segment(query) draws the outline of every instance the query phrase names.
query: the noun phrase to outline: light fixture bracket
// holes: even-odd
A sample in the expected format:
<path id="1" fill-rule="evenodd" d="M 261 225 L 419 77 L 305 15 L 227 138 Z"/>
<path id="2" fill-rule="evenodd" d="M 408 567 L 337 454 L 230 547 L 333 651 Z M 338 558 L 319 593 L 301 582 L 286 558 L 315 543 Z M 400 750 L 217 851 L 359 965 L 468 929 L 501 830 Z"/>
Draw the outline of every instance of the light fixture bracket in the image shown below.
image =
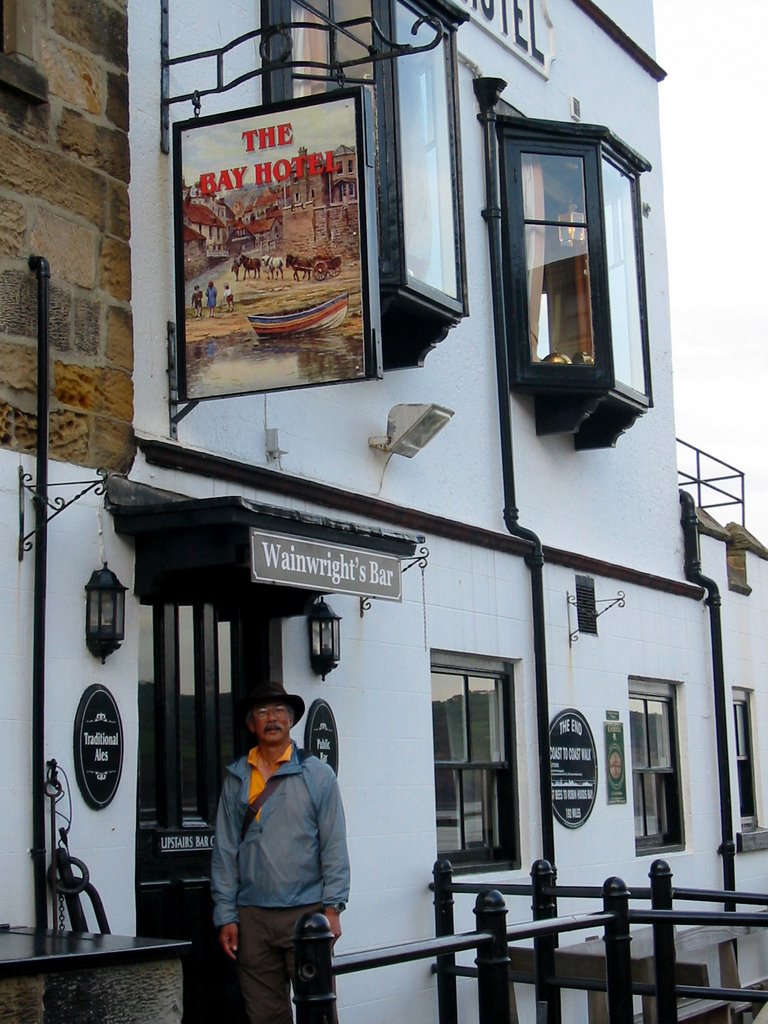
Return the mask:
<path id="1" fill-rule="evenodd" d="M 396 454 L 411 458 L 418 454 L 450 420 L 454 416 L 454 411 L 434 403 L 395 404 L 389 411 L 386 435 L 377 435 L 369 437 L 368 442 L 369 446 L 387 454 Z"/>

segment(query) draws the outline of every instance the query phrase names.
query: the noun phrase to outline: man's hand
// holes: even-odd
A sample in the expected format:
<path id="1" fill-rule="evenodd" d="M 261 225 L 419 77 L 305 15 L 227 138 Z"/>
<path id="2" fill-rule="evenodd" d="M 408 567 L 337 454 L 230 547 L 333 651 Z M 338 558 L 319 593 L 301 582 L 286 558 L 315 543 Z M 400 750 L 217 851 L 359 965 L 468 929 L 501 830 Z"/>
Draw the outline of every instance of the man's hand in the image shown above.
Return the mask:
<path id="1" fill-rule="evenodd" d="M 340 915 L 336 910 L 329 906 L 326 906 L 323 911 L 329 923 L 331 931 L 334 937 L 334 943 L 341 936 L 342 932 L 340 919 Z"/>
<path id="2" fill-rule="evenodd" d="M 230 923 L 221 927 L 219 934 L 219 942 L 226 955 L 235 961 L 238 948 L 238 937 L 239 931 L 237 923 Z"/>

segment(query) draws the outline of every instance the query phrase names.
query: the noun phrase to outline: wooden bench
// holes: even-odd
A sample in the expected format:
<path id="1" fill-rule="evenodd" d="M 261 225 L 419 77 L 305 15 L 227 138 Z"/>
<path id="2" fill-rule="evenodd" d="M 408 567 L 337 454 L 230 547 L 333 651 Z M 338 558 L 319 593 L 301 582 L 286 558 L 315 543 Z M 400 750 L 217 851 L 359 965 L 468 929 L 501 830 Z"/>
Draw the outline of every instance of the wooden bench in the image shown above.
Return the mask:
<path id="1" fill-rule="evenodd" d="M 676 985 L 707 986 L 741 988 L 734 946 L 737 936 L 745 932 L 744 928 L 720 926 L 703 926 L 676 931 Z M 606 976 L 604 944 L 600 937 L 594 937 L 577 944 L 562 946 L 555 951 L 555 970 L 558 977 L 604 981 Z M 753 1004 L 747 1001 L 736 1003 L 724 1001 L 686 998 L 678 1000 L 678 1021 L 699 1024 L 735 1024 L 742 1021 L 746 1011 L 753 1012 Z M 640 928 L 632 933 L 631 952 L 633 981 L 649 984 L 654 983 L 653 938 L 652 928 Z M 605 992 L 589 991 L 587 997 L 589 1024 L 608 1024 L 607 1002 Z M 533 949 L 529 947 L 509 946 L 510 968 L 513 972 L 532 973 L 534 966 Z M 660 1024 L 657 1017 L 655 996 L 641 996 L 642 1012 L 636 1018 L 637 1024 Z"/>

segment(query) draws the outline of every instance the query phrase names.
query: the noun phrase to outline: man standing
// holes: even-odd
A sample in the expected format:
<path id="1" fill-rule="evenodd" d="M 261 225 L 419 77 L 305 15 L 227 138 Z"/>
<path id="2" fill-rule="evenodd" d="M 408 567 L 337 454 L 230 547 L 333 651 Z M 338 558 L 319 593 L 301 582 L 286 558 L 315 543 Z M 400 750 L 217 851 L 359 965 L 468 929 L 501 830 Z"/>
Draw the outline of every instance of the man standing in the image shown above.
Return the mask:
<path id="1" fill-rule="evenodd" d="M 289 737 L 290 730 L 304 714 L 305 706 L 302 697 L 287 693 L 280 683 L 266 683 L 239 703 L 237 712 L 257 741 L 251 752 L 228 767 L 218 809 L 211 879 L 215 925 L 220 928 L 219 941 L 225 953 L 235 960 L 250 1024 L 292 1024 L 289 982 L 293 974 L 293 933 L 296 922 L 303 914 L 320 910 L 326 915 L 335 938 L 341 935 L 340 917 L 349 894 L 349 865 L 344 814 L 336 777 L 329 765 L 315 757 L 303 755 Z"/>

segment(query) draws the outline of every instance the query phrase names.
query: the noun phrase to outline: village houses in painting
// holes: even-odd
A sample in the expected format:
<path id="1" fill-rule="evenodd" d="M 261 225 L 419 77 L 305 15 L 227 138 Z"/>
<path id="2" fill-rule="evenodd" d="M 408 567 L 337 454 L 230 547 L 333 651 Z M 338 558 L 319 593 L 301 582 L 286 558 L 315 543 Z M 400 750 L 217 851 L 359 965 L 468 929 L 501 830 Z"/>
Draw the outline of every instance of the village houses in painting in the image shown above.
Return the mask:
<path id="1" fill-rule="evenodd" d="M 313 175 L 305 164 L 301 176 L 292 171 L 290 178 L 279 185 L 255 186 L 224 194 L 204 194 L 197 184 L 185 186 L 183 199 L 185 279 L 189 279 L 204 271 L 209 262 L 230 258 L 237 260 L 242 256 L 259 257 L 296 250 L 308 258 L 327 248 L 337 252 L 354 252 L 357 246 L 359 227 L 357 184 L 357 155 L 354 148 L 342 145 L 334 150 L 335 170 L 329 174 L 325 169 Z M 306 148 L 298 152 L 306 155 Z"/>

